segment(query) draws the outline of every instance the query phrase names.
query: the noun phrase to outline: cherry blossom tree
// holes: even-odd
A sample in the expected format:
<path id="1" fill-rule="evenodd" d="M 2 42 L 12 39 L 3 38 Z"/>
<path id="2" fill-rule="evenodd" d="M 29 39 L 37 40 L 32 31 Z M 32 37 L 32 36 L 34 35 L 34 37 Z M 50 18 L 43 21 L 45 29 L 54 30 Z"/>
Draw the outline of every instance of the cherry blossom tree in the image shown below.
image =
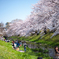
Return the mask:
<path id="1" fill-rule="evenodd" d="M 45 27 L 51 30 L 50 31 L 55 30 L 54 32 L 56 32 L 54 33 L 53 37 L 55 34 L 56 33 L 56 36 L 58 33 L 57 33 L 57 30 L 59 31 L 58 29 L 59 29 L 59 0 L 42 0 L 40 1 L 34 5 L 33 5 L 32 9 L 34 10 L 31 13 L 26 19 L 25 21 L 18 20 L 18 21 L 16 20 L 14 21 L 9 24 L 10 27 L 9 27 L 9 29 L 7 30 L 7 32 L 6 32 L 8 36 L 12 36 L 12 35 L 19 35 L 20 34 L 20 36 L 29 36 L 31 34 L 31 32 L 35 32 L 37 30 L 38 31 L 39 30 L 40 31 L 43 28 L 44 29 Z M 56 29 L 56 30 L 55 29 Z"/>

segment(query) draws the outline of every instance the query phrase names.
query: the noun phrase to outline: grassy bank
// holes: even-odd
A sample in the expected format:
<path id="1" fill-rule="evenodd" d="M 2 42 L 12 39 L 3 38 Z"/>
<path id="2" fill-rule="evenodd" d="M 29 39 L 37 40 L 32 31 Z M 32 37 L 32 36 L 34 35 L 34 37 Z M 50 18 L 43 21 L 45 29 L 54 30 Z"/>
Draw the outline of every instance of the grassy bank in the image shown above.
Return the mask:
<path id="1" fill-rule="evenodd" d="M 42 53 L 43 50 L 42 49 L 38 49 L 39 52 L 34 52 L 38 50 L 36 49 L 31 49 L 27 47 L 27 51 L 25 52 L 19 52 L 13 49 L 12 48 L 11 42 L 7 43 L 3 41 L 0 40 L 0 59 L 14 59 L 12 58 L 17 59 L 37 59 L 38 56 L 43 57 L 43 59 L 54 59 L 50 57 L 49 57 L 47 53 L 46 55 L 47 50 L 43 52 Z M 52 33 L 48 33 L 41 38 L 39 33 L 39 35 L 35 35 L 37 34 L 30 36 L 26 37 L 22 36 L 24 37 L 14 36 L 13 36 L 7 38 L 13 40 L 18 40 L 27 41 L 30 42 L 28 41 L 33 42 L 37 42 L 35 43 L 40 44 L 45 47 L 50 47 L 48 46 L 55 48 L 53 47 L 57 45 L 58 47 L 59 45 L 59 35 L 57 35 L 52 38 L 49 38 L 54 34 Z M 20 50 L 24 50 L 23 45 L 22 47 L 21 45 Z"/>
<path id="2" fill-rule="evenodd" d="M 26 53 L 24 52 L 20 52 L 13 49 L 12 50 L 12 45 L 9 43 L 3 42 L 5 41 L 0 41 L 0 59 L 36 59 L 38 57 L 34 54 L 30 55 L 32 54 L 28 54 L 33 52 L 29 49 L 27 50 L 30 51 Z M 23 47 L 20 47 L 21 50 L 24 50 Z"/>
<path id="3" fill-rule="evenodd" d="M 13 36 L 8 38 L 8 39 L 19 40 L 28 41 L 32 42 L 36 42 L 38 45 L 39 43 L 43 45 L 46 44 L 46 46 L 50 46 L 53 47 L 57 45 L 58 47 L 59 45 L 59 35 L 57 35 L 52 38 L 49 38 L 54 34 L 52 33 L 48 33 L 41 38 L 39 33 L 39 35 L 35 35 L 37 34 L 31 36 L 25 37 Z"/>
<path id="4" fill-rule="evenodd" d="M 10 42 L 8 43 L 0 40 L 0 59 L 37 59 L 38 56 L 43 57 L 43 59 L 51 59 L 49 58 L 53 59 L 46 54 L 42 52 L 41 53 L 42 49 L 40 52 L 33 52 L 36 50 L 30 49 L 27 47 L 27 51 L 25 52 L 20 52 L 13 49 L 11 43 Z M 20 50 L 24 50 L 22 45 L 20 48 Z"/>

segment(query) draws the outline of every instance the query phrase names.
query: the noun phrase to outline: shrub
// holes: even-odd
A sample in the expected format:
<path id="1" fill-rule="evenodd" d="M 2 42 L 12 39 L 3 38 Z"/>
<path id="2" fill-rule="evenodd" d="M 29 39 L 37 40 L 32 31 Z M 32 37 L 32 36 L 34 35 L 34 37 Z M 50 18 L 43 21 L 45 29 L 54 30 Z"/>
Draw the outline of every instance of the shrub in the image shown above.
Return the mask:
<path id="1" fill-rule="evenodd" d="M 49 52 L 47 48 L 46 50 L 45 48 L 44 53 L 48 53 Z"/>
<path id="2" fill-rule="evenodd" d="M 32 51 L 38 51 L 38 49 L 32 49 Z"/>
<path id="3" fill-rule="evenodd" d="M 43 49 L 39 48 L 39 52 L 43 52 Z"/>

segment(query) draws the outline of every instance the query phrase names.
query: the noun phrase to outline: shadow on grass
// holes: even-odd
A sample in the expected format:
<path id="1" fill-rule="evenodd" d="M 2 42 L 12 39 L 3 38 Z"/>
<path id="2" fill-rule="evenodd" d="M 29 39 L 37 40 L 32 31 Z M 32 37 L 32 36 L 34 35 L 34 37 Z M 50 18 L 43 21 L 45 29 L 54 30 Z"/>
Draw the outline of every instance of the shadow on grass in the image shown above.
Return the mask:
<path id="1" fill-rule="evenodd" d="M 0 56 L 0 59 L 4 59 L 4 57 L 2 56 Z"/>

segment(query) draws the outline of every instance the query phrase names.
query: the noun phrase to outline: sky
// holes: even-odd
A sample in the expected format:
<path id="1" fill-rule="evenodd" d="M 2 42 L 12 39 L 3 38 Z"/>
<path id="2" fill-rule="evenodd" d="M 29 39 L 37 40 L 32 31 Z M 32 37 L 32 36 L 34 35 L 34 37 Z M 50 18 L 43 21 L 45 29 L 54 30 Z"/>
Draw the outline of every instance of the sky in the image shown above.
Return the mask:
<path id="1" fill-rule="evenodd" d="M 30 8 L 34 7 L 32 5 L 37 3 L 39 0 L 0 0 L 0 22 L 6 23 L 7 22 L 11 22 L 12 20 L 19 19 L 24 20 L 28 17 L 27 16 L 31 14 L 32 9 Z"/>

